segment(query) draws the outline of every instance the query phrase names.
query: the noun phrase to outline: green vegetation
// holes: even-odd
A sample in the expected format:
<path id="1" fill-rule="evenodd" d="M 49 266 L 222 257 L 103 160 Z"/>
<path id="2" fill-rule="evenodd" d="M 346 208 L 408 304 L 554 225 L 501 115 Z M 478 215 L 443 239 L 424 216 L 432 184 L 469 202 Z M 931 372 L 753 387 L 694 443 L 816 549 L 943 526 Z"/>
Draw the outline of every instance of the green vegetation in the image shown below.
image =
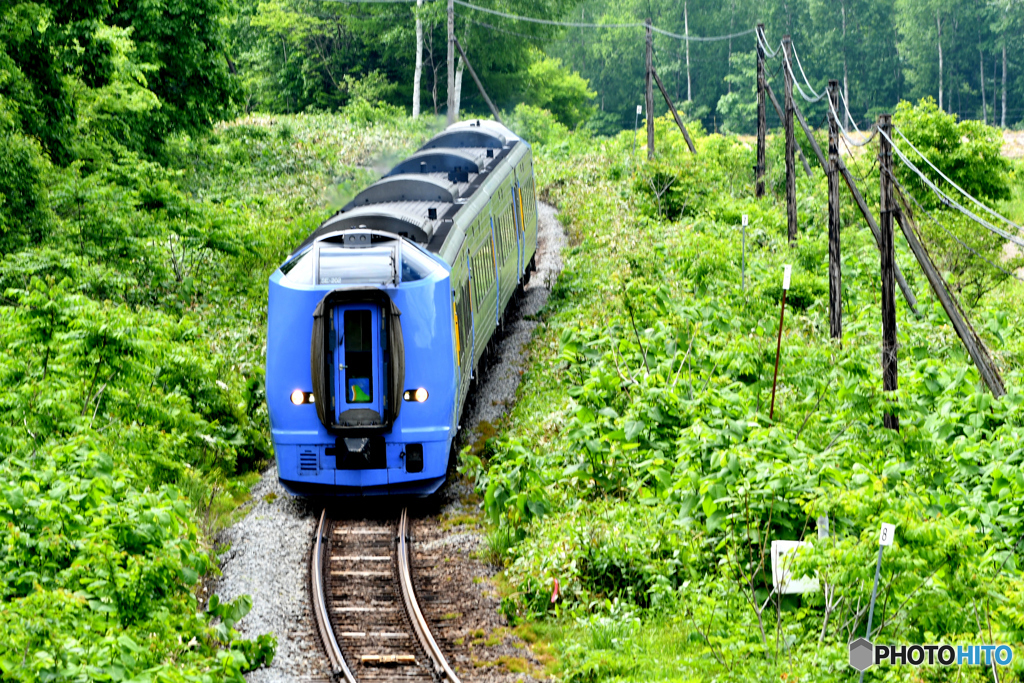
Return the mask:
<path id="1" fill-rule="evenodd" d="M 202 585 L 217 569 L 211 538 L 227 522 L 270 457 L 263 389 L 266 279 L 287 252 L 353 190 L 373 178 L 376 157 L 407 153 L 429 134 L 425 126 L 404 120 L 364 123 L 378 111 L 364 106 L 341 116 L 249 118 L 198 136 L 180 132 L 163 142 L 160 163 L 125 149 L 107 149 L 108 160 L 39 165 L 37 223 L 11 222 L 7 252 L 0 257 L 0 562 L 0 676 L 4 681 L 79 680 L 242 681 L 241 673 L 270 661 L 276 647 L 273 633 L 242 641 L 232 627 L 252 606 L 247 597 L 224 605 Z"/>
<path id="2" fill-rule="evenodd" d="M 976 259 L 961 273 L 947 271 L 954 284 L 979 272 L 992 279 L 985 292 L 964 303 L 1003 369 L 1009 394 L 997 401 L 988 393 L 908 251 L 901 245 L 896 256 L 919 299 L 921 317 L 914 317 L 897 293 L 901 387 L 893 398 L 881 394 L 878 251 L 850 199 L 843 193 L 844 338 L 841 345 L 828 339 L 826 184 L 819 169 L 812 180 L 798 173 L 800 240 L 794 249 L 786 242 L 781 139 L 769 144 L 768 199 L 752 199 L 749 146 L 734 138 L 696 132 L 698 155 L 690 155 L 670 118 L 659 118 L 656 127 L 658 158 L 652 162 L 633 156 L 633 132 L 605 140 L 571 133 L 537 151 L 540 179 L 571 235 L 563 272 L 554 288 L 514 412 L 480 456 L 464 453 L 462 470 L 476 480 L 492 525 L 486 555 L 501 558 L 508 586 L 502 608 L 513 622 L 542 624 L 559 657 L 557 672 L 566 681 L 849 680 L 846 643 L 865 632 L 880 522 L 897 523 L 896 542 L 885 554 L 873 632 L 885 642 L 1021 642 L 1024 637 L 1024 580 L 1021 576 L 1024 437 L 1024 342 L 1014 333 L 1024 322 L 1024 287 Z M 959 128 L 949 154 L 936 160 L 998 190 L 971 187 L 992 200 L 1005 196 L 1009 173 L 981 126 Z M 809 540 L 795 572 L 817 576 L 831 591 L 779 598 L 771 594 L 770 541 Z M 954 122 L 927 103 L 897 111 L 897 124 L 922 145 Z M 774 420 L 769 417 L 783 263 L 793 264 Z M 849 162 L 866 196 L 877 198 L 878 173 L 871 153 Z M 748 214 L 745 290 L 740 286 L 741 214 Z M 948 257 L 932 226 L 922 223 L 925 241 L 941 257 Z M 965 668 L 951 677 L 988 681 L 991 671 Z M 900 433 L 881 427 L 886 410 L 900 415 Z M 831 536 L 817 540 L 815 519 L 828 515 Z M 1020 680 L 1024 670 L 1017 661 L 999 680 Z M 868 677 L 911 675 L 897 669 Z M 946 674 L 920 670 L 926 681 Z"/>

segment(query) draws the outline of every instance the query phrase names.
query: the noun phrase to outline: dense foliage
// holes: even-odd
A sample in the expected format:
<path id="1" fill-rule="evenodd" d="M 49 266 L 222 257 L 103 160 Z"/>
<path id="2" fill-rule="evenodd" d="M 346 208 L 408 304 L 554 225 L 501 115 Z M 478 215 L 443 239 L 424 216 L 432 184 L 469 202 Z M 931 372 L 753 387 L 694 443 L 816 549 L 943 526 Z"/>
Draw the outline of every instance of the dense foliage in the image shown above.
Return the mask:
<path id="1" fill-rule="evenodd" d="M 242 681 L 241 673 L 271 660 L 275 634 L 240 640 L 233 626 L 251 607 L 247 597 L 225 605 L 204 586 L 218 570 L 212 535 L 228 521 L 271 455 L 263 390 L 266 278 L 299 239 L 328 214 L 326 204 L 345 201 L 346 187 L 366 184 L 381 149 L 402 153 L 429 133 L 424 126 L 404 122 L 366 123 L 381 113 L 363 106 L 343 117 L 259 118 L 220 126 L 209 136 L 176 135 L 165 142 L 159 164 L 122 149 L 104 164 L 42 165 L 39 178 L 47 191 L 39 232 L 0 258 L 0 557 L 0 676 L 4 681 L 81 680 Z"/>
<path id="2" fill-rule="evenodd" d="M 504 612 L 513 620 L 541 621 L 559 645 L 564 680 L 849 680 L 846 643 L 865 632 L 880 522 L 896 523 L 896 542 L 885 554 L 873 633 L 884 642 L 1021 642 L 1024 637 L 1024 580 L 1021 575 L 1024 485 L 1024 346 L 1014 331 L 1024 322 L 1021 283 L 1002 279 L 969 312 L 1002 367 L 1010 393 L 997 401 L 988 393 L 909 254 L 900 246 L 897 257 L 919 299 L 921 317 L 914 317 L 897 293 L 900 387 L 894 398 L 881 392 L 878 251 L 848 195 L 843 197 L 843 344 L 829 340 L 825 180 L 799 176 L 800 241 L 794 250 L 787 245 L 779 138 L 769 146 L 769 199 L 754 201 L 749 177 L 750 147 L 734 139 L 697 132 L 698 155 L 690 155 L 669 117 L 657 120 L 657 161 L 645 162 L 643 145 L 634 156 L 632 132 L 603 142 L 570 133 L 539 150 L 541 179 L 570 231 L 571 240 L 516 408 L 481 459 L 466 453 L 462 470 L 475 477 L 492 523 L 491 552 L 508 569 Z M 823 590 L 780 599 L 771 593 L 770 542 L 779 539 L 809 541 L 795 572 L 819 577 Z M 963 163 L 978 170 L 993 187 L 1006 187 L 1006 163 L 971 139 L 939 161 L 949 170 Z M 924 145 L 950 122 L 929 103 L 898 110 L 908 136 Z M 783 263 L 795 267 L 786 315 L 774 419 L 769 417 Z M 871 154 L 847 160 L 867 196 L 877 197 L 878 177 Z M 750 215 L 742 287 L 740 215 Z M 886 410 L 900 415 L 899 433 L 881 426 Z M 982 681 L 992 672 L 964 667 L 958 675 Z M 1017 661 L 999 680 L 1018 680 L 1024 670 Z M 817 518 L 829 519 L 829 536 L 818 539 Z M 992 269 L 975 258 L 973 271 Z"/>

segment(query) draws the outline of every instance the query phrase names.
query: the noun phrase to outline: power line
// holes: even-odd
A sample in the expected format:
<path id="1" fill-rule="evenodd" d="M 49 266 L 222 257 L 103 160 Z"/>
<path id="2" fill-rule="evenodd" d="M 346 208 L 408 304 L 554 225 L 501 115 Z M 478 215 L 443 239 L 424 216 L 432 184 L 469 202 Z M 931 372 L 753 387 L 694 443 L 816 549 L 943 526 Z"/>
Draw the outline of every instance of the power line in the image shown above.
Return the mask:
<path id="1" fill-rule="evenodd" d="M 992 261 L 961 240 L 953 233 L 944 226 L 936 217 L 917 201 L 915 197 L 905 190 L 892 173 L 890 171 L 889 175 L 897 188 L 901 196 L 908 198 L 944 232 L 951 238 L 974 255 L 983 260 L 991 266 L 1008 276 L 1024 282 L 1024 278 L 1003 268 Z"/>
<path id="2" fill-rule="evenodd" d="M 470 23 L 501 33 L 523 38 L 533 40 L 539 39 L 539 36 L 520 33 L 497 27 L 487 23 L 471 19 L 467 19 Z"/>
<path id="3" fill-rule="evenodd" d="M 824 90 L 820 93 L 817 93 L 811 84 L 804 71 L 798 53 L 793 45 L 792 51 L 807 87 L 815 95 L 815 99 L 811 100 L 804 96 L 809 101 L 816 101 L 821 99 L 828 92 Z M 792 74 L 791 66 L 790 68 L 790 73 Z M 794 82 L 796 82 L 795 75 L 794 76 Z M 802 90 L 801 93 L 803 95 Z"/>
<path id="4" fill-rule="evenodd" d="M 948 196 L 913 164 L 884 131 L 879 130 L 880 134 L 888 139 L 892 146 L 893 152 L 897 154 L 904 164 L 917 174 L 945 205 L 954 208 L 970 218 L 983 227 L 1024 249 L 1024 241 L 1017 237 L 991 224 L 970 211 Z"/>
<path id="5" fill-rule="evenodd" d="M 603 24 L 582 22 L 567 22 L 516 15 L 488 8 L 477 6 L 463 0 L 452 0 L 456 4 L 477 11 L 511 20 L 569 28 L 596 28 L 600 29 L 619 28 L 647 28 L 647 24 L 634 22 L 630 23 L 607 23 Z M 750 34 L 755 32 L 754 28 L 733 34 L 708 37 L 678 34 L 650 25 L 651 30 L 656 33 L 680 40 L 699 42 L 710 42 L 726 40 Z M 412 1 L 410 0 L 388 0 L 392 1 Z"/>
<path id="6" fill-rule="evenodd" d="M 917 149 L 909 139 L 896 127 L 896 131 L 907 144 L 942 178 L 977 206 L 983 209 L 991 215 L 998 218 L 1019 231 L 1024 232 L 1021 227 L 992 209 L 972 196 L 948 177 Z"/>

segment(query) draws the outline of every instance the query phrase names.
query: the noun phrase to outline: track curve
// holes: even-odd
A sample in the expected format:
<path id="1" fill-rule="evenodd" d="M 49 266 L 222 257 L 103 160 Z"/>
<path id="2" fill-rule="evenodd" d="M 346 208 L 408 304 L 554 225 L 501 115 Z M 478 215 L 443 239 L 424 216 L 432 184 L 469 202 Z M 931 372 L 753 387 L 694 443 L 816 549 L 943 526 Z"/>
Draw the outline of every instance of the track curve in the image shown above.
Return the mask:
<path id="1" fill-rule="evenodd" d="M 356 683 L 371 681 L 435 681 L 461 683 L 435 639 L 419 605 L 413 582 L 410 554 L 411 533 L 408 511 L 403 508 L 396 524 L 394 520 L 364 520 L 341 522 L 331 519 L 325 508 L 321 513 L 310 561 L 310 578 L 314 617 L 321 642 L 329 660 L 334 680 Z"/>

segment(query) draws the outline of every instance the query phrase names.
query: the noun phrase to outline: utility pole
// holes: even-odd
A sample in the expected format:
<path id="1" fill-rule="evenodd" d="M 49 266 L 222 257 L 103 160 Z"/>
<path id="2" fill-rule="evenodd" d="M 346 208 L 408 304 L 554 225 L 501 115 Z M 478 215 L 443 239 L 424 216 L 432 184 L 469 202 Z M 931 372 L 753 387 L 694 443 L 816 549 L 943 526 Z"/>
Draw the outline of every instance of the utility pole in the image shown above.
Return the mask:
<path id="1" fill-rule="evenodd" d="M 785 35 L 782 40 L 784 67 L 784 121 L 785 143 L 786 183 L 786 197 L 788 224 L 788 237 L 791 248 L 796 246 L 798 225 L 797 217 L 795 177 L 795 149 L 793 87 L 791 72 L 789 65 L 791 54 L 791 39 L 789 35 Z"/>
<path id="2" fill-rule="evenodd" d="M 646 19 L 646 65 L 645 96 L 647 139 L 647 156 L 649 160 L 653 160 L 655 153 L 654 128 L 653 105 L 653 79 L 652 75 L 653 69 L 653 36 L 651 26 L 651 18 Z"/>
<path id="3" fill-rule="evenodd" d="M 829 303 L 830 337 L 842 341 L 842 296 L 841 273 L 840 214 L 839 176 L 839 121 L 831 111 L 839 112 L 839 86 L 837 80 L 828 80 L 828 96 L 832 107 L 828 113 L 829 132 L 828 145 L 828 163 L 826 171 L 828 186 L 828 199 L 829 279 Z"/>
<path id="4" fill-rule="evenodd" d="M 423 0 L 417 0 L 416 21 L 415 25 L 416 35 L 416 54 L 413 91 L 412 118 L 418 118 L 420 111 L 421 87 L 422 67 L 423 61 L 422 57 L 423 49 L 423 27 L 422 20 L 419 13 Z"/>
<path id="5" fill-rule="evenodd" d="M 760 199 L 765 193 L 765 167 L 767 122 L 766 118 L 765 71 L 765 55 L 762 44 L 764 25 L 759 23 L 756 28 L 757 46 L 757 143 L 755 177 L 755 196 Z"/>
<path id="6" fill-rule="evenodd" d="M 448 78 L 447 99 L 447 123 L 450 125 L 456 122 L 455 95 L 455 48 L 454 44 L 455 36 L 454 9 L 454 0 L 448 0 L 447 7 L 447 30 L 448 34 L 447 55 L 447 74 Z"/>
<path id="7" fill-rule="evenodd" d="M 892 152 L 891 137 L 892 133 L 891 114 L 880 114 L 878 120 L 880 149 L 878 154 L 880 178 L 880 225 L 882 336 L 882 357 L 883 391 L 894 392 L 898 387 L 897 346 L 897 333 L 895 309 L 893 216 L 896 211 L 892 180 Z M 883 419 L 884 426 L 889 429 L 899 431 L 899 416 L 887 411 Z"/>

